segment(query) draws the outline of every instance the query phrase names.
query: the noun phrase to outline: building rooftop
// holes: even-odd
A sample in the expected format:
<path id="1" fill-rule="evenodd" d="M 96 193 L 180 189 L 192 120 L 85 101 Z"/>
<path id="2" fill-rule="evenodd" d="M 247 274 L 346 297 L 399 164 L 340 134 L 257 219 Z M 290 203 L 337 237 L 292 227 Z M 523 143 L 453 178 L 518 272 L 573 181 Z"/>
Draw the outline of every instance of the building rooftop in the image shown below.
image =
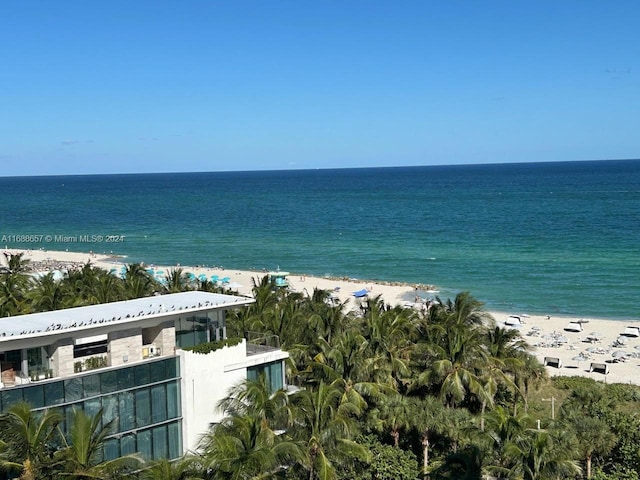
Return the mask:
<path id="1" fill-rule="evenodd" d="M 178 313 L 188 313 L 217 308 L 242 306 L 254 303 L 254 299 L 245 297 L 196 291 L 147 297 L 125 301 L 107 303 L 4 318 L 0 318 L 0 343 L 14 340 L 20 338 L 40 337 L 48 335 L 59 335 L 62 331 L 71 332 L 89 330 L 109 324 L 128 324 L 148 319 L 174 315 Z"/>

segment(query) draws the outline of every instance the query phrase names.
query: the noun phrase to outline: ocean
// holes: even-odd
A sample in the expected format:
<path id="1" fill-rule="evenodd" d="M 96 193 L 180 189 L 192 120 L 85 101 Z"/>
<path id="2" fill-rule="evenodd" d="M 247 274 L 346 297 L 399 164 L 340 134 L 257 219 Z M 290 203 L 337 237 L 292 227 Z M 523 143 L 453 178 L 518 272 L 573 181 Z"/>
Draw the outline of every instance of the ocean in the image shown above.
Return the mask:
<path id="1" fill-rule="evenodd" d="M 165 265 L 203 265 L 245 269 L 280 269 L 302 274 L 437 285 L 444 299 L 466 290 L 485 303 L 487 309 L 513 312 L 640 320 L 640 160 L 613 161 L 274 171 L 27 177 L 0 177 L 0 239 L 2 247 L 103 252 L 127 256 L 126 261 Z"/>

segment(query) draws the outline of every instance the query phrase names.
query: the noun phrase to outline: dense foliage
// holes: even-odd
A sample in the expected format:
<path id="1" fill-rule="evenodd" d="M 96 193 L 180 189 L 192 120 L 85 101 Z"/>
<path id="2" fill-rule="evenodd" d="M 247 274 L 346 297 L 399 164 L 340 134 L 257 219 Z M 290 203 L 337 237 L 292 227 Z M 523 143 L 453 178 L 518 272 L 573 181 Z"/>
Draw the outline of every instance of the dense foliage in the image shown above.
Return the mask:
<path id="1" fill-rule="evenodd" d="M 278 336 L 282 348 L 291 353 L 286 376 L 294 392 L 269 392 L 263 378 L 238 384 L 218 406 L 226 417 L 205 436 L 198 451 L 175 462 L 155 462 L 136 473 L 121 471 L 121 476 L 161 479 L 397 479 L 421 478 L 440 479 L 638 479 L 640 470 L 640 423 L 637 413 L 640 389 L 627 385 L 608 385 L 587 379 L 562 377 L 550 380 L 517 331 L 500 327 L 482 310 L 482 304 L 465 292 L 450 300 L 438 299 L 427 312 L 386 305 L 381 297 L 368 298 L 354 309 L 331 303 L 329 291 L 293 292 L 272 286 L 267 277 L 254 280 L 254 305 L 229 314 L 227 328 L 231 337 Z M 145 276 L 144 269 L 130 265 L 125 279 L 111 280 L 89 265 L 59 281 L 44 277 L 35 284 L 17 269 L 0 279 L 0 310 L 3 315 L 120 299 L 136 292 L 144 295 L 193 288 L 180 272 L 173 272 L 163 288 Z M 27 453 L 33 437 L 26 429 L 15 435 L 0 437 L 0 451 L 6 468 L 27 472 L 25 465 L 42 465 L 42 473 L 48 468 L 79 468 L 68 460 L 51 466 L 47 459 L 57 460 L 44 428 L 37 455 Z M 553 397 L 558 415 L 552 420 L 549 401 Z M 43 416 L 39 421 L 56 422 Z"/>

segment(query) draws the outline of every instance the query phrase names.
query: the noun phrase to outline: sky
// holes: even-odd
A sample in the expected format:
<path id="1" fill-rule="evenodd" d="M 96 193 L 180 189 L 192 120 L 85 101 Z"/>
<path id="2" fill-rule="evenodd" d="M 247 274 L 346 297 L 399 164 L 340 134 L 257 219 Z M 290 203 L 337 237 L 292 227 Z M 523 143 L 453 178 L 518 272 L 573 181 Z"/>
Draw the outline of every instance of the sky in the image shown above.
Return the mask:
<path id="1" fill-rule="evenodd" d="M 633 0 L 440 1 L 436 0 L 336 1 L 272 0 L 201 1 L 125 0 L 94 1 L 78 0 L 0 1 L 0 176 L 29 175 L 260 170 L 590 160 L 640 158 L 640 2 Z"/>

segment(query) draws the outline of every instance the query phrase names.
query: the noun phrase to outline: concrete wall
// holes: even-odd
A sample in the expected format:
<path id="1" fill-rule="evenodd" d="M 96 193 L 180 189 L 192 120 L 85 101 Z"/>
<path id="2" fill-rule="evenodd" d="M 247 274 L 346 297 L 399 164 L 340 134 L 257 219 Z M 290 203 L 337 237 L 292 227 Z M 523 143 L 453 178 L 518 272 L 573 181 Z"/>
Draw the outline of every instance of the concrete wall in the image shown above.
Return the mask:
<path id="1" fill-rule="evenodd" d="M 142 360 L 142 328 L 135 328 L 109 333 L 109 348 L 110 366 L 116 366 L 125 364 L 131 362 L 136 362 Z"/>
<path id="2" fill-rule="evenodd" d="M 228 370 L 229 365 L 240 365 L 246 358 L 246 345 L 244 339 L 241 344 L 231 347 L 225 347 L 205 355 L 182 350 L 178 350 L 180 361 L 182 377 L 181 389 L 183 420 L 183 449 L 188 450 L 195 450 L 202 435 L 206 433 L 211 423 L 219 421 L 222 417 L 222 413 L 216 411 L 216 405 L 223 398 L 227 396 L 230 388 L 245 380 L 247 372 L 245 366 L 232 370 Z"/>
<path id="3" fill-rule="evenodd" d="M 73 342 L 74 341 L 70 338 L 58 340 L 53 346 L 49 346 L 50 358 L 50 364 L 53 371 L 53 375 L 56 377 L 65 377 L 74 374 L 74 364 L 75 360 L 73 354 L 74 349 Z"/>

